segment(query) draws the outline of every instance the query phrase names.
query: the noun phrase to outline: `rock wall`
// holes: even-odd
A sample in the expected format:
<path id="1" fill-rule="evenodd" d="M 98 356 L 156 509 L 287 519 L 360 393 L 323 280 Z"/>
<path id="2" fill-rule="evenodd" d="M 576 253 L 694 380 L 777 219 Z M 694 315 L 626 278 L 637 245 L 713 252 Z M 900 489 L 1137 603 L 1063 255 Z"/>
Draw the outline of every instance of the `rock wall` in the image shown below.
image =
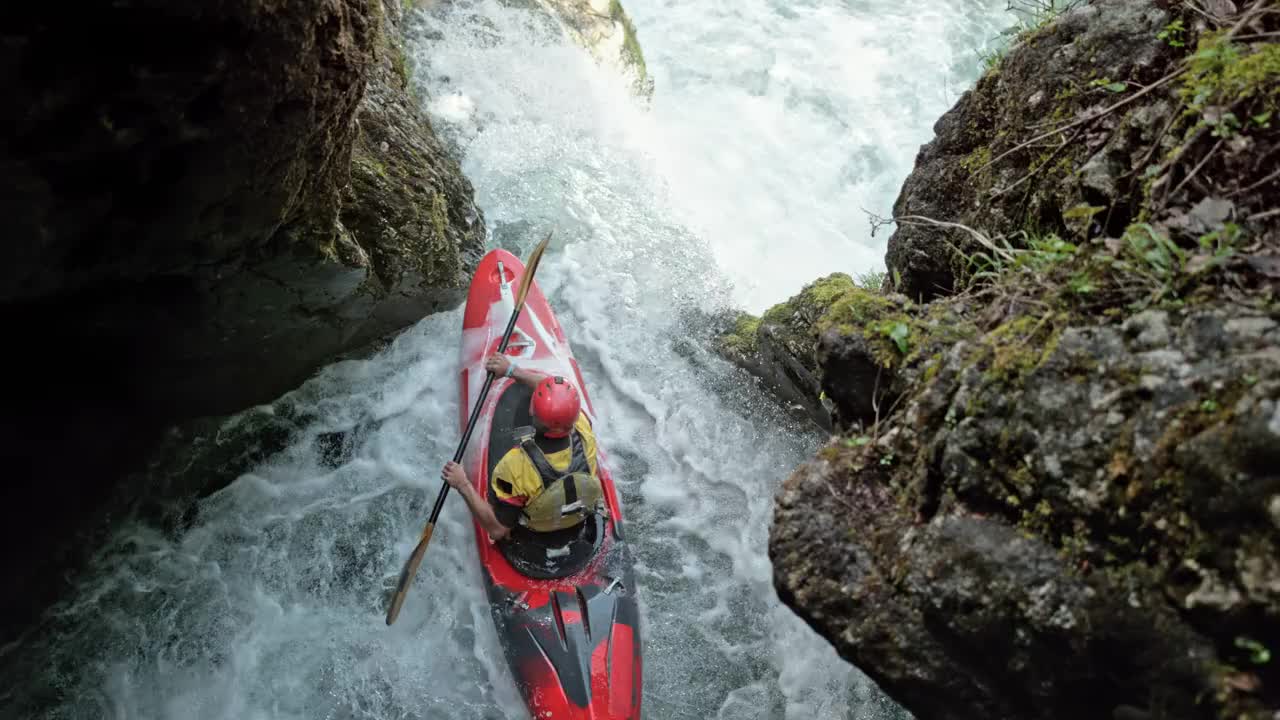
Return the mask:
<path id="1" fill-rule="evenodd" d="M 617 68 L 625 75 L 629 76 L 637 93 L 650 96 L 653 91 L 653 80 L 649 75 L 635 27 L 620 0 L 537 0 L 562 20 L 571 36 L 581 45 L 589 50 L 597 60 Z"/>
<path id="2" fill-rule="evenodd" d="M 855 288 L 852 278 L 844 273 L 835 273 L 805 287 L 798 295 L 769 309 L 761 318 L 743 312 L 734 319 L 732 328 L 717 339 L 715 348 L 720 354 L 762 381 L 766 390 L 774 394 L 794 413 L 807 416 L 824 429 L 832 428 L 830 408 L 821 390 L 816 353 L 817 343 L 816 325 L 835 300 Z"/>
<path id="3" fill-rule="evenodd" d="M 6 262 L 0 265 L 0 322 L 10 342 L 11 386 L 2 416 L 6 515 L 4 545 L 12 585 L 29 591 L 5 595 L 4 615 L 15 622 L 58 592 L 52 575 L 77 552 L 65 541 L 92 520 L 99 503 L 154 445 L 164 427 L 188 418 L 234 412 L 276 398 L 332 357 L 458 302 L 483 245 L 485 225 L 456 162 L 444 152 L 410 90 L 400 25 L 405 7 L 397 0 L 303 0 L 285 5 L 261 0 L 225 0 L 168 7 L 144 0 L 125 0 L 73 8 L 26 4 L 2 10 L 5 43 L 0 44 L 0 84 L 9 100 L 0 165 L 6 186 L 0 200 L 9 227 Z"/>
<path id="4" fill-rule="evenodd" d="M 837 437 L 782 485 L 769 544 L 779 597 L 921 720 L 1116 718 L 1274 720 L 1280 709 L 1280 345 L 1280 175 L 1280 125 L 1271 122 L 1280 102 L 1280 19 L 1275 2 L 1204 4 L 1095 0 L 1027 32 L 939 123 L 895 207 L 898 229 L 889 244 L 890 294 L 855 287 L 834 295 L 803 332 L 811 343 L 792 343 L 835 408 Z"/>

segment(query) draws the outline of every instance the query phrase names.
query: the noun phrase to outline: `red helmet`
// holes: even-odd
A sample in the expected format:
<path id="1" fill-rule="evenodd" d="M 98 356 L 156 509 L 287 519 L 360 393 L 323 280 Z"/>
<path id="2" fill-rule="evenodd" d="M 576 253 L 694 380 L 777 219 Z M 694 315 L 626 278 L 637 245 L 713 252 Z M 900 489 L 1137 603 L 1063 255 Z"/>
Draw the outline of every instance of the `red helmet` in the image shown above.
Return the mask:
<path id="1" fill-rule="evenodd" d="M 556 376 L 547 378 L 539 383 L 535 389 L 530 404 L 530 410 L 539 428 L 547 437 L 558 438 L 567 436 L 577 420 L 580 410 L 580 399 L 577 389 L 562 377 Z"/>

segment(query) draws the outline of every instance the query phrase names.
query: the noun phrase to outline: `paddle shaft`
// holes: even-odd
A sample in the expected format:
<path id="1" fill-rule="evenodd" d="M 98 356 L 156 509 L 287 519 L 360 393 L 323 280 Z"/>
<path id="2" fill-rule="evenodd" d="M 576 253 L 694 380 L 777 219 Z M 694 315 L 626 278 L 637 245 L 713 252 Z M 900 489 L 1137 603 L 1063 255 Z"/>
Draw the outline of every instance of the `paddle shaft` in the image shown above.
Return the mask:
<path id="1" fill-rule="evenodd" d="M 386 621 L 388 626 L 395 622 L 406 597 L 409 586 L 423 558 L 434 531 L 434 527 L 451 487 L 446 482 L 441 489 L 419 542 L 403 568 L 389 606 Z M 520 289 L 510 318 L 496 351 L 500 354 L 505 353 L 519 316 L 532 285 L 533 278 L 545 249 L 551 238 L 551 233 L 535 248 L 521 278 Z M 488 372 L 461 439 L 453 457 L 453 462 L 457 463 L 461 461 L 478 419 L 480 411 L 496 377 L 492 372 Z"/>
<path id="2" fill-rule="evenodd" d="M 453 457 L 453 462 L 457 463 L 461 461 L 478 420 L 481 408 L 496 378 L 495 373 L 489 372 L 481 389 L 475 405 L 472 410 L 466 427 Z M 497 350 L 498 354 L 505 353 L 522 307 L 517 305 L 510 318 Z M 450 487 L 446 482 L 441 489 L 438 495 L 428 521 L 430 525 L 434 525 L 444 505 Z"/>
<path id="3" fill-rule="evenodd" d="M 428 521 L 419 542 L 401 572 L 386 618 L 386 624 L 391 625 L 397 618 L 407 594 L 408 587 L 422 560 L 434 531 L 434 527 L 451 487 L 445 482 L 439 492 Z M 493 373 L 488 372 L 476 403 L 472 410 L 465 430 L 453 457 L 453 462 L 457 463 L 461 461 L 478 419 L 480 410 L 496 377 Z M 505 353 L 523 304 L 523 298 L 514 310 L 498 347 L 498 354 Z"/>

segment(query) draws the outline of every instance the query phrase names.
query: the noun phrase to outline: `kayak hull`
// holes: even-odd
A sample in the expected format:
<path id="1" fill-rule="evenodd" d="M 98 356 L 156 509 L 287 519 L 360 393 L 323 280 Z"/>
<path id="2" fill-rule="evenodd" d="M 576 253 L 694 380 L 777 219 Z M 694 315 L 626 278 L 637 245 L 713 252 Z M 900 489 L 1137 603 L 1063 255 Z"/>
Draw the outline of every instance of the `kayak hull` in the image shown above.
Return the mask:
<path id="1" fill-rule="evenodd" d="M 479 524 L 473 522 L 479 557 L 493 620 L 512 674 L 532 717 L 538 720 L 618 720 L 640 718 L 642 669 L 639 614 L 630 552 L 623 533 L 622 510 L 604 449 L 598 447 L 598 473 L 605 489 L 607 511 L 593 521 L 592 542 L 580 563 L 561 577 L 530 577 L 508 558 L 512 545 L 498 547 Z M 497 350 L 514 305 L 514 296 L 525 269 L 521 260 L 505 250 L 494 250 L 483 258 L 473 278 L 464 315 L 460 373 L 460 426 L 465 426 L 485 380 L 484 359 Z M 571 347 L 536 281 L 529 292 L 507 352 L 523 367 L 565 377 L 579 389 L 587 417 L 595 424 L 595 412 Z M 509 379 L 497 378 L 483 404 L 474 435 L 462 462 L 481 495 L 487 497 L 490 471 L 511 445 L 511 426 L 528 425 L 527 390 Z"/>

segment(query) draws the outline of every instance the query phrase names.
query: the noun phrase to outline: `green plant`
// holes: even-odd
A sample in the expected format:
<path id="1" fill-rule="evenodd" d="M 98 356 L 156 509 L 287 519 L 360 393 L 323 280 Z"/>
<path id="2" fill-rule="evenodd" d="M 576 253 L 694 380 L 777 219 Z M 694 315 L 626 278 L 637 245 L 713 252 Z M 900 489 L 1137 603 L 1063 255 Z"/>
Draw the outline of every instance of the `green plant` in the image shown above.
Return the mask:
<path id="1" fill-rule="evenodd" d="M 1084 0 L 1009 0 L 1006 7 L 1008 11 L 1018 15 L 1024 25 L 1032 29 L 1037 29 L 1049 23 L 1063 13 L 1084 4 Z"/>
<path id="2" fill-rule="evenodd" d="M 1086 204 L 1081 204 L 1066 210 L 1063 214 L 1064 220 L 1082 220 L 1089 221 L 1095 216 L 1103 212 L 1107 209 L 1105 206 L 1093 206 Z"/>
<path id="3" fill-rule="evenodd" d="M 977 251 L 964 257 L 971 281 L 990 280 L 1009 272 L 1025 271 L 1033 275 L 1040 275 L 1074 257 L 1078 250 L 1077 246 L 1052 233 L 1045 235 L 1023 233 L 1027 247 L 1023 248 L 1014 247 L 1006 240 L 992 241 L 992 246 L 986 251 Z"/>
<path id="4" fill-rule="evenodd" d="M 1218 138 L 1230 138 L 1235 136 L 1240 130 L 1242 126 L 1239 120 L 1234 113 L 1227 112 L 1215 117 L 1206 116 L 1205 122 L 1213 128 L 1212 136 Z"/>
<path id="5" fill-rule="evenodd" d="M 1184 23 L 1181 19 L 1177 19 L 1165 26 L 1163 30 L 1156 35 L 1157 39 L 1163 41 L 1171 47 L 1178 48 L 1186 47 L 1186 28 Z"/>
<path id="6" fill-rule="evenodd" d="M 1214 263 L 1220 263 L 1234 255 L 1237 244 L 1243 234 L 1243 230 L 1238 224 L 1228 223 L 1221 229 L 1201 236 L 1197 241 L 1198 247 L 1207 252 Z"/>
<path id="7" fill-rule="evenodd" d="M 1202 113 L 1211 106 L 1232 107 L 1260 98 L 1266 107 L 1251 110 L 1247 117 L 1261 117 L 1261 124 L 1268 122 L 1280 95 L 1280 45 L 1268 43 L 1253 51 L 1248 47 L 1233 43 L 1223 33 L 1210 33 L 1201 38 L 1196 51 L 1190 58 L 1181 94 L 1195 113 Z"/>
<path id="8" fill-rule="evenodd" d="M 1235 646 L 1250 653 L 1250 661 L 1257 665 L 1263 665 L 1269 663 L 1271 656 L 1270 650 L 1265 646 L 1253 639 L 1242 636 L 1237 636 L 1234 642 Z"/>
<path id="9" fill-rule="evenodd" d="M 1016 17 L 1015 23 L 990 40 L 985 48 L 980 48 L 977 52 L 984 74 L 998 71 L 999 64 L 1014 44 L 1035 34 L 1063 13 L 1083 4 L 1085 0 L 1008 0 L 1006 10 Z"/>
<path id="10" fill-rule="evenodd" d="M 866 290 L 874 292 L 879 292 L 883 285 L 886 275 L 885 271 L 873 270 L 857 275 L 854 282 L 860 287 Z"/>
<path id="11" fill-rule="evenodd" d="M 624 61 L 634 67 L 637 74 L 637 82 L 642 84 L 647 75 L 647 65 L 637 35 L 633 22 L 624 9 L 619 0 L 611 0 L 609 8 L 609 18 L 623 25 L 623 45 L 621 51 L 621 55 Z"/>
<path id="12" fill-rule="evenodd" d="M 1120 93 L 1124 92 L 1129 88 L 1126 82 L 1114 82 L 1109 79 L 1104 77 L 1091 81 L 1090 86 L 1101 88 L 1113 93 Z"/>
<path id="13" fill-rule="evenodd" d="M 1137 268 L 1152 277 L 1163 281 L 1167 280 L 1183 267 L 1187 258 L 1185 251 L 1167 237 L 1156 231 L 1150 224 L 1140 223 L 1130 228 L 1125 236 L 1126 246 L 1132 256 L 1140 261 Z"/>
<path id="14" fill-rule="evenodd" d="M 1068 282 L 1068 287 L 1072 293 L 1079 295 L 1086 295 L 1097 291 L 1097 283 L 1094 277 L 1086 272 L 1080 272 L 1071 276 Z"/>
<path id="15" fill-rule="evenodd" d="M 981 66 L 983 75 L 996 71 L 1001 61 L 1008 50 L 1008 45 L 1002 45 L 987 49 L 979 49 L 977 53 Z"/>
<path id="16" fill-rule="evenodd" d="M 899 352 L 905 355 L 909 353 L 910 349 L 910 339 L 911 329 L 906 323 L 898 321 L 883 323 L 878 329 L 884 336 L 893 341 Z"/>
<path id="17" fill-rule="evenodd" d="M 1103 256 L 1100 261 L 1109 266 L 1121 284 L 1135 285 L 1147 291 L 1148 296 L 1145 301 L 1135 303 L 1140 306 L 1164 300 L 1177 301 L 1179 288 L 1189 279 L 1224 264 L 1236 251 L 1236 246 L 1243 232 L 1239 226 L 1228 224 L 1223 229 L 1200 237 L 1195 248 L 1191 250 L 1185 249 L 1146 223 L 1136 223 L 1128 228 L 1121 242 L 1120 252 L 1115 256 Z"/>

